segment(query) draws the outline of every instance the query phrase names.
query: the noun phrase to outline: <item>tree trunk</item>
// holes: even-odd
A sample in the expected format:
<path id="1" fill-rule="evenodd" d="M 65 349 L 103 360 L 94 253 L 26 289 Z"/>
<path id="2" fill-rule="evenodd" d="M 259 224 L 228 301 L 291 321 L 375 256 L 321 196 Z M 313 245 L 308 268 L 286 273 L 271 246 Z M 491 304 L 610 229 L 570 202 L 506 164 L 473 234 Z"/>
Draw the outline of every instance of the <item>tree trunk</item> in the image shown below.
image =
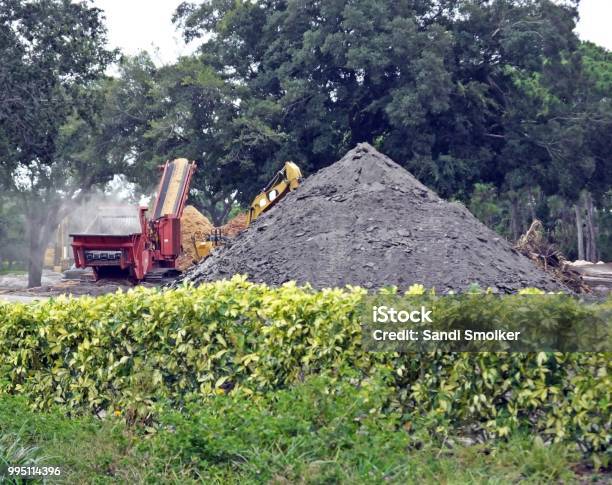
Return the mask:
<path id="1" fill-rule="evenodd" d="M 220 218 L 219 225 L 222 225 L 228 222 L 228 214 L 230 213 L 232 206 L 232 202 L 230 201 L 223 201 L 223 206 L 221 211 L 220 212 L 219 216 Z"/>
<path id="2" fill-rule="evenodd" d="M 232 207 L 232 201 L 220 200 L 221 201 L 214 199 L 208 202 L 204 205 L 201 206 L 202 210 L 203 210 L 210 215 L 211 221 L 215 227 L 219 227 L 227 222 L 227 217 Z"/>
<path id="3" fill-rule="evenodd" d="M 521 234 L 520 230 L 519 211 L 519 206 L 518 197 L 512 195 L 511 200 L 511 214 L 510 212 L 511 220 L 511 225 L 512 237 L 514 242 L 518 241 Z"/>
<path id="4" fill-rule="evenodd" d="M 56 225 L 57 215 L 57 210 L 51 208 L 46 211 L 41 207 L 30 208 L 27 219 L 28 229 L 29 246 L 28 269 L 28 288 L 41 286 L 43 266 L 44 262 L 44 254 L 53 229 Z"/>
<path id="5" fill-rule="evenodd" d="M 580 202 L 578 202 L 574 205 L 577 236 L 577 243 L 578 255 L 577 260 L 585 260 L 584 240 L 583 229 L 583 225 L 582 210 Z"/>
<path id="6" fill-rule="evenodd" d="M 44 247 L 41 247 L 40 242 L 40 229 L 33 230 L 31 226 L 30 227 L 31 231 L 29 245 L 28 276 L 28 288 L 41 286 L 44 255 Z"/>
<path id="7" fill-rule="evenodd" d="M 587 191 L 585 194 L 586 224 L 587 241 L 586 254 L 586 260 L 593 262 L 597 262 L 598 258 L 597 237 L 597 229 L 595 219 L 595 213 L 591 194 Z"/>
<path id="8" fill-rule="evenodd" d="M 531 219 L 530 223 L 537 219 L 536 211 L 535 210 L 537 202 L 536 198 L 536 194 L 534 194 L 534 189 L 530 189 L 529 192 L 529 210 Z"/>

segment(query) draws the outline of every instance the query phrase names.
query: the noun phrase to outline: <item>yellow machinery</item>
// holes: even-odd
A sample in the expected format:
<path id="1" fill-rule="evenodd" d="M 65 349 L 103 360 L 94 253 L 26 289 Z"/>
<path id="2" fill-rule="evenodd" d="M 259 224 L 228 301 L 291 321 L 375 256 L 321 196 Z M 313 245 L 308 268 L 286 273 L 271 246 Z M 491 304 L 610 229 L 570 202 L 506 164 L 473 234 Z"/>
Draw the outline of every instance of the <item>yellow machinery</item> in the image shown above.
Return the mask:
<path id="1" fill-rule="evenodd" d="M 302 179 L 302 175 L 300 169 L 295 163 L 288 161 L 280 171 L 279 171 L 262 191 L 262 192 L 255 197 L 250 207 L 247 221 L 249 225 L 264 212 L 270 208 L 281 199 L 289 192 L 295 190 L 299 185 Z"/>
<path id="2" fill-rule="evenodd" d="M 212 233 L 208 235 L 205 241 L 202 241 L 203 237 L 202 234 L 195 234 L 192 238 L 198 258 L 203 259 L 209 256 L 212 252 L 214 248 L 224 245 L 230 239 L 221 234 L 220 228 L 215 228 Z"/>
<path id="3" fill-rule="evenodd" d="M 72 262 L 70 258 L 70 245 L 68 239 L 68 220 L 66 217 L 58 226 L 55 239 L 52 243 L 52 245 L 46 249 L 44 257 L 44 268 L 51 269 L 56 272 L 63 272 L 70 268 Z"/>
<path id="4" fill-rule="evenodd" d="M 277 172 L 261 193 L 256 196 L 250 206 L 247 218 L 247 225 L 249 225 L 255 220 L 264 212 L 268 210 L 288 193 L 298 188 L 302 180 L 302 176 L 301 171 L 295 163 L 289 161 L 284 164 L 282 169 Z M 204 258 L 210 255 L 214 248 L 225 244 L 229 239 L 221 234 L 220 230 L 217 228 L 208 236 L 207 240 L 203 241 L 196 236 L 193 240 L 198 258 Z"/>

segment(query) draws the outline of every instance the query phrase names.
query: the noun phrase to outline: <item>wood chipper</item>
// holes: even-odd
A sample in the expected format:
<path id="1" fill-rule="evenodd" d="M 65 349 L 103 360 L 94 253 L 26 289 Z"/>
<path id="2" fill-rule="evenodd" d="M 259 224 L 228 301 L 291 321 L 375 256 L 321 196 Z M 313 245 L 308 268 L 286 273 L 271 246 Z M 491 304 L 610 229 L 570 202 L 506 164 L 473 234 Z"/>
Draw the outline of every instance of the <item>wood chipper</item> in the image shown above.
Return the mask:
<path id="1" fill-rule="evenodd" d="M 174 270 L 176 261 L 181 252 L 181 235 L 180 220 L 188 194 L 191 180 L 196 167 L 195 162 L 190 162 L 186 159 L 178 159 L 165 163 L 156 198 L 151 219 L 147 218 L 147 207 L 109 211 L 98 214 L 85 232 L 71 235 L 76 268 L 91 267 L 96 280 L 109 277 L 127 277 L 135 281 L 150 280 L 158 280 Z"/>

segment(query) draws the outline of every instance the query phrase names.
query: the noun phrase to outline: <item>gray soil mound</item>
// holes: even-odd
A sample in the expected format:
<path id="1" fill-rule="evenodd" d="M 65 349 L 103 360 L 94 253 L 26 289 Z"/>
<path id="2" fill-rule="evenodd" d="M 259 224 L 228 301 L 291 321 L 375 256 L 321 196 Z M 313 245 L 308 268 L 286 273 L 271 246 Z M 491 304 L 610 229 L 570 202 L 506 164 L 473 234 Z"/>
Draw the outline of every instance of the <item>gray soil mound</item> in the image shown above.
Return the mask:
<path id="1" fill-rule="evenodd" d="M 464 290 L 474 283 L 505 293 L 525 287 L 536 287 L 547 290 L 563 289 L 559 283 L 511 248 L 510 244 L 477 220 L 463 205 L 443 200 L 416 179 L 406 170 L 367 144 L 359 144 L 339 161 L 310 177 L 295 191 L 291 193 L 234 240 L 231 245 L 220 250 L 185 274 L 184 279 L 197 283 L 227 278 L 235 274 L 247 274 L 251 281 L 278 285 L 293 279 L 300 284 L 309 283 L 316 288 L 358 285 L 369 288 L 397 285 L 401 290 L 416 282 L 440 291 Z"/>

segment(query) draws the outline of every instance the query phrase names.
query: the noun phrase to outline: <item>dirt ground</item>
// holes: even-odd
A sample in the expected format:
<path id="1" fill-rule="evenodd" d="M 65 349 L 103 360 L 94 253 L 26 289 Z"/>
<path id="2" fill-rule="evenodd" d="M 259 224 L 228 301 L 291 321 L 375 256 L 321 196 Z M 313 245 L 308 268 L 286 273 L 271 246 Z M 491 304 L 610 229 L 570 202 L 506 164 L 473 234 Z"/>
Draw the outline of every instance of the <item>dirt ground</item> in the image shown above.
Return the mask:
<path id="1" fill-rule="evenodd" d="M 24 272 L 17 272 L 0 275 L 0 289 L 7 290 L 14 289 L 18 290 L 27 288 L 27 274 Z M 47 270 L 44 270 L 42 276 L 42 282 L 43 286 L 47 286 L 56 284 L 62 280 L 63 274 Z"/>
<path id="2" fill-rule="evenodd" d="M 91 281 L 71 280 L 63 279 L 63 274 L 45 270 L 43 273 L 42 286 L 29 289 L 27 287 L 27 274 L 21 273 L 11 274 L 0 276 L 0 301 L 29 302 L 40 300 L 45 300 L 51 297 L 62 295 L 85 296 L 83 295 L 97 296 L 109 293 L 114 293 L 120 288 L 125 291 L 134 286 L 130 283 L 122 280 L 117 281 L 107 280 L 96 282 Z"/>
<path id="3" fill-rule="evenodd" d="M 75 280 L 64 280 L 62 274 L 45 270 L 43 278 L 43 286 L 37 288 L 27 289 L 27 274 L 12 274 L 0 276 L 0 301 L 28 303 L 38 301 L 42 301 L 60 295 L 81 296 L 85 295 L 96 296 L 115 292 L 120 288 L 125 292 L 134 286 L 123 281 L 109 281 L 91 282 Z M 596 293 L 607 294 L 612 293 L 612 263 L 586 264 L 575 268 L 582 274 L 584 279 L 593 289 Z M 148 286 L 155 286 L 149 283 L 143 283 Z"/>
<path id="4" fill-rule="evenodd" d="M 186 274 L 185 278 L 196 283 L 227 278 L 237 273 L 248 274 L 250 280 L 277 285 L 293 279 L 301 284 L 309 283 L 316 288 L 358 285 L 368 288 L 395 285 L 402 289 L 414 283 L 436 288 L 440 292 L 465 290 L 473 283 L 505 294 L 526 287 L 536 287 L 548 290 L 566 290 L 564 286 L 511 247 L 509 243 L 476 219 L 462 204 L 446 201 L 421 183 L 405 169 L 367 144 L 359 144 L 339 161 L 306 179 L 302 185 L 256 221 L 227 247 L 219 250 Z"/>
<path id="5" fill-rule="evenodd" d="M 581 274 L 584 282 L 588 285 L 595 291 L 599 293 L 612 293 L 612 263 L 603 263 L 589 263 L 576 265 L 572 265 L 572 269 L 573 269 Z"/>

